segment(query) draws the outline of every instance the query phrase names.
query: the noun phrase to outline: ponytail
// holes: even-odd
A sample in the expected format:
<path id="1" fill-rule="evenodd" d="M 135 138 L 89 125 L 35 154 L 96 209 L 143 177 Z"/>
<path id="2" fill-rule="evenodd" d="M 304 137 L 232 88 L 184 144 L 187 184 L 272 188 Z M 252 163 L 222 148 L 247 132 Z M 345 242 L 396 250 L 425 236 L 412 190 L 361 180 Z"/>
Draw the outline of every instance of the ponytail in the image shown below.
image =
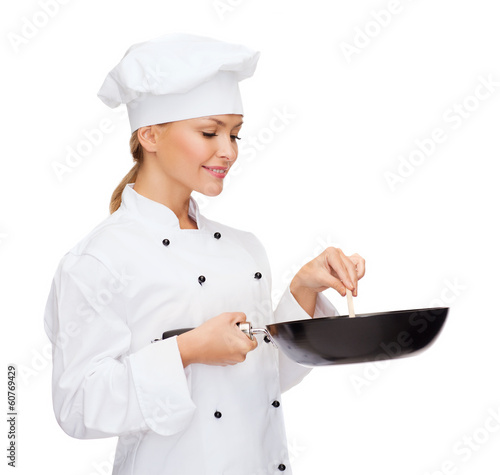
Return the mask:
<path id="1" fill-rule="evenodd" d="M 112 195 L 109 210 L 111 215 L 121 206 L 121 196 L 125 186 L 129 183 L 135 183 L 139 169 L 143 161 L 143 151 L 142 146 L 137 136 L 137 131 L 134 131 L 130 139 L 130 150 L 135 164 L 123 179 L 114 191 Z"/>

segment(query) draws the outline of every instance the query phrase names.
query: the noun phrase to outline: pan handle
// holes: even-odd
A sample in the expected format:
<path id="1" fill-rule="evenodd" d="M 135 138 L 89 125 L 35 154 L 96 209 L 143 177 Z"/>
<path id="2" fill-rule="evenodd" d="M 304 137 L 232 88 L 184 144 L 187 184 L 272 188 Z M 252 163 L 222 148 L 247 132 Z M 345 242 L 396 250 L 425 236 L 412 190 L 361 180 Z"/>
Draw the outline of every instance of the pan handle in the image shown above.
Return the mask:
<path id="1" fill-rule="evenodd" d="M 267 329 L 263 328 L 252 328 L 251 331 L 252 334 L 264 334 L 266 338 L 264 338 L 267 342 L 271 342 L 276 349 L 278 349 L 278 347 L 275 341 Z"/>
<path id="2" fill-rule="evenodd" d="M 171 330 L 163 332 L 161 340 L 162 339 L 166 339 L 175 336 L 177 336 L 186 332 L 193 330 L 195 328 L 181 328 L 179 329 Z M 160 341 L 160 339 L 155 339 L 157 340 L 152 340 L 155 341 Z"/>
<path id="3" fill-rule="evenodd" d="M 276 343 L 267 329 L 263 328 L 253 328 L 251 322 L 243 322 L 237 324 L 242 331 L 252 340 L 254 339 L 253 336 L 255 334 L 264 334 L 267 338 L 267 340 L 271 342 L 275 348 L 279 348 L 278 347 Z"/>
<path id="4" fill-rule="evenodd" d="M 237 324 L 241 331 L 244 333 L 252 340 L 254 339 L 253 334 L 262 334 L 266 335 L 269 340 L 275 348 L 279 348 L 267 329 L 263 328 L 253 328 L 251 322 L 241 322 Z M 181 328 L 163 332 L 161 339 L 155 339 L 150 342 L 160 341 L 171 337 L 176 336 L 194 329 L 195 328 Z"/>

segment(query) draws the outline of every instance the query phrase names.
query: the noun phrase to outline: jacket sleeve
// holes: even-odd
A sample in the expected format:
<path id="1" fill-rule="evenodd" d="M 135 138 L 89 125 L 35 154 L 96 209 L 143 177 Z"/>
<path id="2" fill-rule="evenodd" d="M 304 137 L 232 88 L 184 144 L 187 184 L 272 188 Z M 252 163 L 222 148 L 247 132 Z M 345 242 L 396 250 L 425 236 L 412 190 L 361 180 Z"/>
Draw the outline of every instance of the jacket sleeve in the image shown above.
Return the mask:
<path id="1" fill-rule="evenodd" d="M 126 317 L 126 299 L 120 296 L 119 277 L 91 254 L 75 255 L 70 252 L 63 257 L 54 276 L 46 305 L 44 319 L 45 329 L 53 347 L 53 371 L 52 384 L 54 413 L 59 424 L 69 436 L 83 439 L 116 436 L 131 432 L 150 430 L 164 436 L 176 434 L 187 427 L 196 408 L 191 398 L 189 384 L 189 367 L 184 370 L 177 343 L 176 337 L 148 344 L 136 351 L 130 352 L 131 334 Z"/>
<path id="2" fill-rule="evenodd" d="M 301 365 L 292 360 L 280 351 L 279 356 L 280 387 L 283 393 L 300 382 L 313 368 Z M 274 312 L 275 323 L 305 319 L 311 319 L 311 316 L 303 309 L 290 292 L 289 285 L 284 292 Z M 339 315 L 338 311 L 322 293 L 318 293 L 316 305 L 314 313 L 314 317 L 335 316 Z"/>
<path id="3" fill-rule="evenodd" d="M 280 386 L 282 392 L 284 392 L 300 382 L 312 369 L 299 364 L 289 358 L 280 351 L 278 353 L 279 364 Z M 309 314 L 305 311 L 295 299 L 291 293 L 288 285 L 274 311 L 273 321 L 277 323 L 311 318 Z M 270 297 L 272 292 L 272 282 L 270 266 L 268 257 L 264 247 L 258 238 L 253 234 L 249 233 L 251 245 L 259 262 L 259 267 L 265 269 L 268 280 L 268 291 Z M 314 317 L 331 316 L 339 315 L 338 311 L 331 303 L 325 295 L 318 293 L 314 315 Z"/>

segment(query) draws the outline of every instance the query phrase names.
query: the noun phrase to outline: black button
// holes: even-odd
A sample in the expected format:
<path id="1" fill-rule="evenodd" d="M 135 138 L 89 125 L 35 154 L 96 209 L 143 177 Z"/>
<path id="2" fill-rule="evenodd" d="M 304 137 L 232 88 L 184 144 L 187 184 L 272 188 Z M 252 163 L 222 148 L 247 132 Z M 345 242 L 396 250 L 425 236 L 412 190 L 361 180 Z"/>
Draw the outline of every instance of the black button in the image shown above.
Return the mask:
<path id="1" fill-rule="evenodd" d="M 286 470 L 286 466 L 284 464 L 280 464 L 278 467 L 278 470 L 282 471 Z"/>
<path id="2" fill-rule="evenodd" d="M 168 246 L 170 243 L 171 242 L 167 239 L 165 239 L 162 241 L 163 245 Z"/>
<path id="3" fill-rule="evenodd" d="M 271 342 L 270 338 L 266 335 L 264 336 L 264 340 L 266 343 L 270 343 Z"/>
<path id="4" fill-rule="evenodd" d="M 217 411 L 214 414 L 215 418 L 219 419 L 219 418 L 223 417 L 222 416 L 221 412 Z"/>
<path id="5" fill-rule="evenodd" d="M 276 400 L 272 403 L 272 405 L 273 407 L 278 408 L 280 406 L 280 402 Z"/>
<path id="6" fill-rule="evenodd" d="M 256 279 L 260 279 L 262 276 L 263 275 L 259 272 L 256 272 L 254 276 Z"/>
<path id="7" fill-rule="evenodd" d="M 220 239 L 221 235 L 219 232 L 217 232 L 214 234 L 214 238 L 219 239 Z"/>
<path id="8" fill-rule="evenodd" d="M 199 284 L 202 285 L 202 283 L 206 281 L 206 278 L 202 275 L 200 275 L 198 279 Z"/>

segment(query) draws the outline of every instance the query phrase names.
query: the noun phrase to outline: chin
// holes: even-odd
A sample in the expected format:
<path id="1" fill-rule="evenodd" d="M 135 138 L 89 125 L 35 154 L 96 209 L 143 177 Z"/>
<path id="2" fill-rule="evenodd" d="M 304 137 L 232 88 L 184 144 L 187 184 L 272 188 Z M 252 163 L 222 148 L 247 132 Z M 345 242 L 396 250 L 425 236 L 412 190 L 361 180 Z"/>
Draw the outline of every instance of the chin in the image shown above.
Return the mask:
<path id="1" fill-rule="evenodd" d="M 223 191 L 223 187 L 222 183 L 220 184 L 210 183 L 204 185 L 198 189 L 196 191 L 206 196 L 213 197 L 213 196 L 217 196 Z"/>

